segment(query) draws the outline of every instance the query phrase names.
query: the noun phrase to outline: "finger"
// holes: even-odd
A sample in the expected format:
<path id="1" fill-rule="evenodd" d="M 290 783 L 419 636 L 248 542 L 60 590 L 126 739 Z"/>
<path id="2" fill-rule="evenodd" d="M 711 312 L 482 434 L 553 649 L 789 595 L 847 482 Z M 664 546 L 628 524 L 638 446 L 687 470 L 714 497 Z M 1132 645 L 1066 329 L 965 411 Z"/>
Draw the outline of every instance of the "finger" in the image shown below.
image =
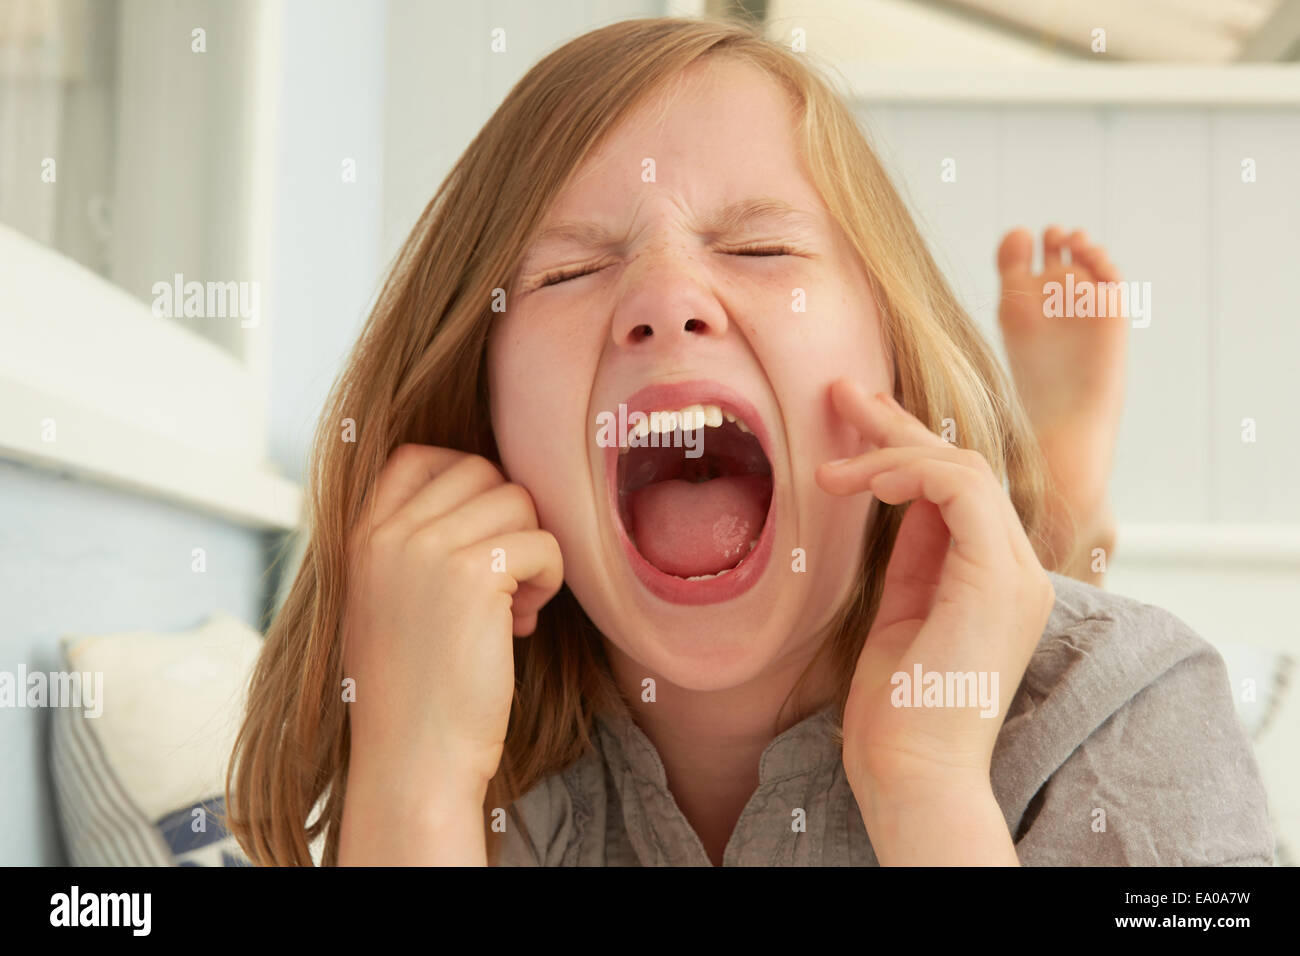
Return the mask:
<path id="1" fill-rule="evenodd" d="M 535 630 L 537 612 L 558 593 L 563 581 L 563 563 L 558 541 L 549 532 L 534 530 L 516 532 L 491 538 L 471 546 L 476 560 L 481 559 L 484 565 L 502 576 L 502 588 L 513 595 L 512 614 L 514 618 L 513 632 L 519 637 Z"/>
<path id="2" fill-rule="evenodd" d="M 820 466 L 815 475 L 818 484 L 829 493 L 843 495 L 872 491 L 874 477 L 885 472 L 878 466 L 881 461 L 912 461 L 925 457 L 938 458 L 976 472 L 975 478 L 995 487 L 1002 500 L 1000 510 L 1004 520 L 1006 545 L 1021 561 L 1037 560 L 1025 536 L 1023 527 L 1007 493 L 984 458 L 972 450 L 960 448 L 944 441 L 890 397 L 866 399 L 860 385 L 848 379 L 842 379 L 832 384 L 832 394 L 837 410 L 873 444 L 872 449 L 860 456 Z M 911 447 L 895 447 L 893 442 L 904 442 L 913 440 Z M 890 451 L 892 455 L 878 456 L 878 451 Z"/>
<path id="3" fill-rule="evenodd" d="M 1036 558 L 1024 532 L 1023 526 L 1008 493 L 983 456 L 977 452 L 945 443 L 944 447 L 918 446 L 879 449 L 856 457 L 823 465 L 817 476 L 824 489 L 833 494 L 847 495 L 869 490 L 875 475 L 896 469 L 905 464 L 926 458 L 947 461 L 955 465 L 974 470 L 976 478 L 997 485 L 998 507 L 1004 518 L 1009 548 L 1021 563 Z"/>
<path id="4" fill-rule="evenodd" d="M 871 482 L 872 493 L 883 502 L 893 505 L 920 498 L 936 504 L 951 535 L 955 552 L 965 560 L 978 567 L 989 569 L 1004 567 L 1013 559 L 1007 534 L 1005 512 L 988 499 L 994 486 L 972 469 L 934 458 L 919 458 L 890 471 L 880 473 Z"/>
<path id="5" fill-rule="evenodd" d="M 871 479 L 877 474 L 894 469 L 908 462 L 924 457 L 932 457 L 953 462 L 964 467 L 975 467 L 975 461 L 969 457 L 973 453 L 947 443 L 937 446 L 929 445 L 879 448 L 848 459 L 823 464 L 818 470 L 816 477 L 823 489 L 832 494 L 844 495 L 861 493 L 869 488 Z"/>
<path id="6" fill-rule="evenodd" d="M 506 482 L 503 475 L 492 463 L 479 456 L 466 454 L 425 484 L 387 519 L 389 524 L 403 525 L 409 534 L 437 518 L 455 510 L 471 500 Z"/>
<path id="7" fill-rule="evenodd" d="M 1025 531 L 1024 526 L 1007 489 L 1000 488 L 1003 511 L 1005 515 L 1009 541 L 1013 553 L 1020 564 L 1026 567 L 1041 564 Z"/>
<path id="8" fill-rule="evenodd" d="M 950 549 L 951 535 L 936 504 L 923 499 L 913 501 L 904 514 L 887 567 L 880 605 L 873 621 L 873 627 L 883 628 L 904 620 L 924 619 L 929 616 L 943 563 Z"/>
<path id="9" fill-rule="evenodd" d="M 538 526 L 534 504 L 528 492 L 518 484 L 504 483 L 475 497 L 454 511 L 435 518 L 418 529 L 418 533 L 432 535 L 449 551 L 459 550 L 490 537 L 511 532 L 535 530 Z"/>
<path id="10" fill-rule="evenodd" d="M 372 490 L 373 497 L 370 506 L 369 523 L 376 526 L 389 518 L 400 506 L 411 498 L 432 479 L 462 458 L 467 457 L 465 452 L 432 446 L 410 443 L 401 445 L 391 453 Z"/>
<path id="11" fill-rule="evenodd" d="M 1043 235 L 1043 271 L 1046 272 L 1058 268 L 1062 265 L 1062 248 L 1065 237 L 1064 231 L 1058 226 L 1052 225 L 1047 228 Z"/>
<path id="12" fill-rule="evenodd" d="M 831 385 L 832 402 L 838 414 L 857 429 L 866 443 L 876 447 L 913 445 L 946 445 L 943 441 L 916 418 L 906 411 L 890 396 L 880 393 L 870 397 L 860 383 L 842 377 Z"/>

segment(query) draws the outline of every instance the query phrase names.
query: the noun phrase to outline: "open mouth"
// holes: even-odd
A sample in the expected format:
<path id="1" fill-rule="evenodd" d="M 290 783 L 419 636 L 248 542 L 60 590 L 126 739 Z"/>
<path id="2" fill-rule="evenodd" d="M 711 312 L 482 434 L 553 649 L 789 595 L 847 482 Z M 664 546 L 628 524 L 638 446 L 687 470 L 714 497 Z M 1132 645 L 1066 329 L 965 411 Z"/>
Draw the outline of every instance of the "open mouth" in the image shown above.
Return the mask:
<path id="1" fill-rule="evenodd" d="M 626 442 L 611 450 L 617 457 L 610 470 L 614 502 L 635 572 L 652 591 L 676 603 L 709 603 L 736 595 L 753 584 L 770 554 L 773 479 L 771 463 L 756 429 L 762 426 L 748 404 L 715 396 L 712 401 L 675 405 L 670 387 L 629 406 L 642 412 L 627 430 Z"/>

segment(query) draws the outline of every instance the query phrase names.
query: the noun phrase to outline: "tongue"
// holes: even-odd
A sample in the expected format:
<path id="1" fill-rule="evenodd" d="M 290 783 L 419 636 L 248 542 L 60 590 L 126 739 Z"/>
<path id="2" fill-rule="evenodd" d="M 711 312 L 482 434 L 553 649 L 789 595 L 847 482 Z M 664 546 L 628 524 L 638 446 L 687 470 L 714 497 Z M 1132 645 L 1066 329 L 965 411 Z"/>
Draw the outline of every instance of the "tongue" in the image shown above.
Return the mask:
<path id="1" fill-rule="evenodd" d="M 627 495 L 637 549 L 647 561 L 665 573 L 686 577 L 713 574 L 736 566 L 749 550 L 749 542 L 758 537 L 765 519 L 771 488 L 771 477 L 766 475 L 725 476 L 698 483 L 675 479 L 651 484 Z"/>

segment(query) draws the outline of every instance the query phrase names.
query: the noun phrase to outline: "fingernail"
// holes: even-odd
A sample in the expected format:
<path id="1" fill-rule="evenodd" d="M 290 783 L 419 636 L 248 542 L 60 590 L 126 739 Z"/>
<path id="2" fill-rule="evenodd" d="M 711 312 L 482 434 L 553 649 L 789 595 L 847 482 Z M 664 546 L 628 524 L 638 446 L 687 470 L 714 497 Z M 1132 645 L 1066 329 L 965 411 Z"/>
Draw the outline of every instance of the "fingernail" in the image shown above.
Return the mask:
<path id="1" fill-rule="evenodd" d="M 853 460 L 849 458 L 843 458 L 826 462 L 826 467 L 835 468 L 845 465 Z"/>

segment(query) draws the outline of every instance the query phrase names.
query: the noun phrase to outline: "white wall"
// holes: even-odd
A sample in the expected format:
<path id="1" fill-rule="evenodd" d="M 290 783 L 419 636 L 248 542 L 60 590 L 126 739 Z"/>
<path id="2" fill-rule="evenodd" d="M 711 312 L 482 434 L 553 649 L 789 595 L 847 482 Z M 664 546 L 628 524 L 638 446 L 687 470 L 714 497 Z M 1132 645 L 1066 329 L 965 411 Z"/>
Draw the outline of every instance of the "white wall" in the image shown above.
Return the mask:
<path id="1" fill-rule="evenodd" d="M 486 0 L 474 4 L 449 0 L 388 0 L 387 92 L 385 102 L 385 135 L 382 259 L 388 263 L 451 166 L 518 79 L 548 51 L 585 32 L 625 18 L 664 15 L 663 0 L 568 0 L 542 3 L 531 0 Z M 493 29 L 505 30 L 505 52 L 493 53 L 490 46 Z"/>
<path id="2" fill-rule="evenodd" d="M 281 42 L 282 49 L 273 251 L 273 277 L 268 296 L 272 330 L 270 382 L 270 457 L 287 475 L 301 480 L 312 435 L 328 391 L 360 329 L 381 281 L 380 239 L 385 75 L 385 5 L 345 0 L 285 0 Z M 345 159 L 355 162 L 355 181 L 344 181 Z"/>
<path id="3" fill-rule="evenodd" d="M 1007 230 L 1021 224 L 1039 232 L 1050 222 L 1084 230 L 1107 245 L 1125 278 L 1152 283 L 1152 319 L 1149 328 L 1131 329 L 1126 399 L 1112 492 L 1120 523 L 1159 523 L 1187 542 L 1159 554 L 1126 555 L 1123 535 L 1118 542 L 1107 587 L 1170 607 L 1214 641 L 1260 640 L 1295 649 L 1298 635 L 1288 621 L 1300 584 L 1300 549 L 1290 545 L 1254 559 L 1184 537 L 1178 529 L 1202 523 L 1263 527 L 1300 527 L 1300 448 L 1291 425 L 1299 398 L 1300 296 L 1295 270 L 1300 245 L 1300 108 L 1267 108 L 864 105 L 860 114 L 913 207 L 931 246 L 969 310 L 995 343 L 998 281 L 994 263 L 997 242 Z M 941 182 L 940 163 L 949 156 L 957 161 L 957 182 Z M 1257 421 L 1257 442 L 1242 442 L 1242 418 Z M 1242 182 L 1242 158 L 1255 159 L 1258 181 Z"/>
<path id="4" fill-rule="evenodd" d="M 1300 352 L 1300 293 L 1292 271 L 1300 249 L 1300 108 L 1259 110 L 1174 108 L 962 107 L 897 106 L 863 110 L 926 230 L 930 243 L 977 320 L 995 340 L 998 283 L 994 263 L 996 244 L 1005 230 L 1021 224 L 1037 230 L 1052 222 L 1083 229 L 1107 245 L 1126 278 L 1152 283 L 1151 327 L 1131 330 L 1128 388 L 1114 489 L 1119 519 L 1133 521 L 1300 522 L 1300 446 L 1287 427 L 1298 396 L 1295 356 Z M 957 160 L 957 182 L 942 183 L 939 164 L 948 156 Z M 1258 182 L 1242 183 L 1240 163 L 1245 156 L 1256 159 Z M 1243 417 L 1258 421 L 1258 442 L 1242 443 Z"/>

